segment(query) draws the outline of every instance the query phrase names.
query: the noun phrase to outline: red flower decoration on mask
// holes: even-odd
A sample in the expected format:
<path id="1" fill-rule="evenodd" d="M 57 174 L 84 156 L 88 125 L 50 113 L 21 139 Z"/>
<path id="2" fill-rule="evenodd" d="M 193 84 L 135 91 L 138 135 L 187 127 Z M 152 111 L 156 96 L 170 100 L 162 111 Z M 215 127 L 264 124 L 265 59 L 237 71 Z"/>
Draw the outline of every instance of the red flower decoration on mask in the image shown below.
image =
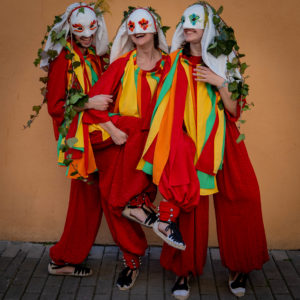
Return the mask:
<path id="1" fill-rule="evenodd" d="M 134 31 L 135 27 L 135 23 L 131 21 L 129 21 L 128 24 L 128 28 L 132 33 Z"/>
<path id="2" fill-rule="evenodd" d="M 149 25 L 149 21 L 143 18 L 143 19 L 138 22 L 141 27 L 143 30 L 147 30 L 147 29 Z"/>

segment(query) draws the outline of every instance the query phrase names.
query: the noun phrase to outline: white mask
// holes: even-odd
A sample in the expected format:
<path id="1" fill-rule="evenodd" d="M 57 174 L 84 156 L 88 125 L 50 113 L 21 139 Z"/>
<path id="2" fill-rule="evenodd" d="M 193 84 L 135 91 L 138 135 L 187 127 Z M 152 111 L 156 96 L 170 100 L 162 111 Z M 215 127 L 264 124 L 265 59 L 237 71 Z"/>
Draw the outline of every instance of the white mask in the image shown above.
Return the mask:
<path id="1" fill-rule="evenodd" d="M 155 20 L 151 13 L 148 10 L 144 9 L 137 9 L 132 12 L 128 18 L 127 23 L 127 31 L 128 35 L 131 35 L 141 33 L 153 33 L 157 32 Z"/>
<path id="2" fill-rule="evenodd" d="M 184 11 L 181 21 L 183 26 L 183 29 L 204 29 L 205 27 L 205 13 L 204 9 L 202 5 L 193 5 L 189 7 Z"/>
<path id="3" fill-rule="evenodd" d="M 87 6 L 83 6 L 85 7 L 79 7 L 72 11 L 70 16 L 69 19 L 70 27 L 70 31 L 75 35 L 79 37 L 89 37 L 95 34 L 98 28 L 98 24 L 97 17 L 93 9 Z"/>

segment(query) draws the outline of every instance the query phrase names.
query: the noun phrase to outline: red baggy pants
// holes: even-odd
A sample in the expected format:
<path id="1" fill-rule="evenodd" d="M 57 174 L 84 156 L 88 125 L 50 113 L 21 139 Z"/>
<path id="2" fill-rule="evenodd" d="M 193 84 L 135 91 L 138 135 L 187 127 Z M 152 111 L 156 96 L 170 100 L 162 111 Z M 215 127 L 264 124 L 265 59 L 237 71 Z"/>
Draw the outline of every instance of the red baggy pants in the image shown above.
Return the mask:
<path id="1" fill-rule="evenodd" d="M 58 264 L 70 263 L 73 264 L 81 264 L 87 256 L 94 242 L 101 222 L 102 214 L 102 208 L 100 200 L 100 195 L 98 183 L 98 174 L 91 174 L 88 180 L 94 184 L 88 184 L 78 180 L 72 180 L 71 184 L 69 204 L 64 230 L 59 242 L 50 248 L 50 256 L 53 261 Z"/>
<path id="2" fill-rule="evenodd" d="M 226 137 L 223 169 L 218 172 L 217 179 L 219 191 L 214 197 L 214 201 L 217 225 L 217 231 L 221 257 L 223 265 L 233 271 L 237 271 L 247 273 L 255 269 L 261 269 L 263 264 L 269 259 L 268 254 L 261 209 L 259 186 L 244 143 L 237 144 L 236 140 L 239 135 L 237 128 L 233 122 L 227 122 L 226 127 Z M 181 251 L 164 244 L 161 259 L 161 263 L 164 268 L 172 271 L 179 276 L 186 276 L 190 273 L 197 275 L 201 274 L 205 263 L 207 250 L 208 238 L 208 196 L 201 196 L 199 204 L 191 213 L 181 213 L 179 217 L 179 228 L 187 247 L 185 251 Z"/>

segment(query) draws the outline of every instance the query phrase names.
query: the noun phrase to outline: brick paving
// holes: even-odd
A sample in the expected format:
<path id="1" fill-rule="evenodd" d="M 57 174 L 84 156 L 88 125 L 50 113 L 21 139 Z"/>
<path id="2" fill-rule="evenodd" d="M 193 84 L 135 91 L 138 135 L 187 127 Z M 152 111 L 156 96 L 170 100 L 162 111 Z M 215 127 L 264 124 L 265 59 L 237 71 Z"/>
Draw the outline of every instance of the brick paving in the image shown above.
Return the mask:
<path id="1" fill-rule="evenodd" d="M 93 269 L 94 273 L 91 277 L 81 278 L 62 276 L 54 276 L 48 275 L 47 270 L 49 246 L 41 244 L 0 241 L 0 299 L 11 300 L 17 299 L 32 300 L 36 299 L 49 300 L 70 300 L 74 299 L 79 300 L 144 300 L 165 300 L 172 299 L 170 291 L 175 278 L 173 274 L 162 269 L 159 262 L 161 247 L 149 247 L 143 261 L 140 274 L 134 287 L 129 291 L 120 291 L 114 286 L 117 276 L 122 267 L 121 260 L 121 254 L 116 246 L 93 246 L 86 263 Z M 246 294 L 242 299 L 247 300 L 253 299 L 264 300 L 279 300 L 300 299 L 300 251 L 270 250 L 270 261 L 265 264 L 262 270 L 251 272 Z M 191 295 L 189 299 L 217 300 L 238 299 L 229 292 L 227 285 L 228 271 L 222 266 L 218 247 L 208 249 L 207 261 L 203 275 L 191 281 Z"/>

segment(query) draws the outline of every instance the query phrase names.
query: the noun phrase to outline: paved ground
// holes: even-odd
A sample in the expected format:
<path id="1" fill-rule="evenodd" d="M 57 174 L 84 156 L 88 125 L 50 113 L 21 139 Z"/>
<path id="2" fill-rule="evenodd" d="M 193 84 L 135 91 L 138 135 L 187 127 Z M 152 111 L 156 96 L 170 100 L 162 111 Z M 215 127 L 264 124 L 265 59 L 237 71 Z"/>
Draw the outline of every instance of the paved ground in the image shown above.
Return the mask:
<path id="1" fill-rule="evenodd" d="M 88 278 L 77 278 L 48 275 L 47 270 L 49 246 L 40 244 L 5 242 L 0 242 L 0 299 L 24 299 L 28 300 L 41 299 L 56 299 L 63 300 L 76 299 L 83 300 L 87 299 L 104 300 L 140 300 L 147 299 L 162 300 L 173 299 L 170 295 L 170 291 L 174 278 L 173 274 L 165 271 L 161 268 L 159 263 L 160 247 L 151 247 L 144 258 L 140 275 L 132 291 L 124 292 L 119 291 L 114 284 L 121 267 L 120 255 L 117 247 L 109 246 L 94 246 L 91 252 L 87 262 L 94 269 L 94 275 Z M 256 271 L 251 273 L 246 295 L 242 300 L 255 299 L 265 300 L 274 299 L 281 300 L 300 299 L 300 251 L 284 251 L 270 251 L 271 260 L 265 264 L 262 271 Z M 221 263 L 218 248 L 211 248 L 208 252 L 208 258 L 204 273 L 201 277 L 192 281 L 192 290 L 190 299 L 217 300 L 237 299 L 227 291 L 227 272 Z"/>

